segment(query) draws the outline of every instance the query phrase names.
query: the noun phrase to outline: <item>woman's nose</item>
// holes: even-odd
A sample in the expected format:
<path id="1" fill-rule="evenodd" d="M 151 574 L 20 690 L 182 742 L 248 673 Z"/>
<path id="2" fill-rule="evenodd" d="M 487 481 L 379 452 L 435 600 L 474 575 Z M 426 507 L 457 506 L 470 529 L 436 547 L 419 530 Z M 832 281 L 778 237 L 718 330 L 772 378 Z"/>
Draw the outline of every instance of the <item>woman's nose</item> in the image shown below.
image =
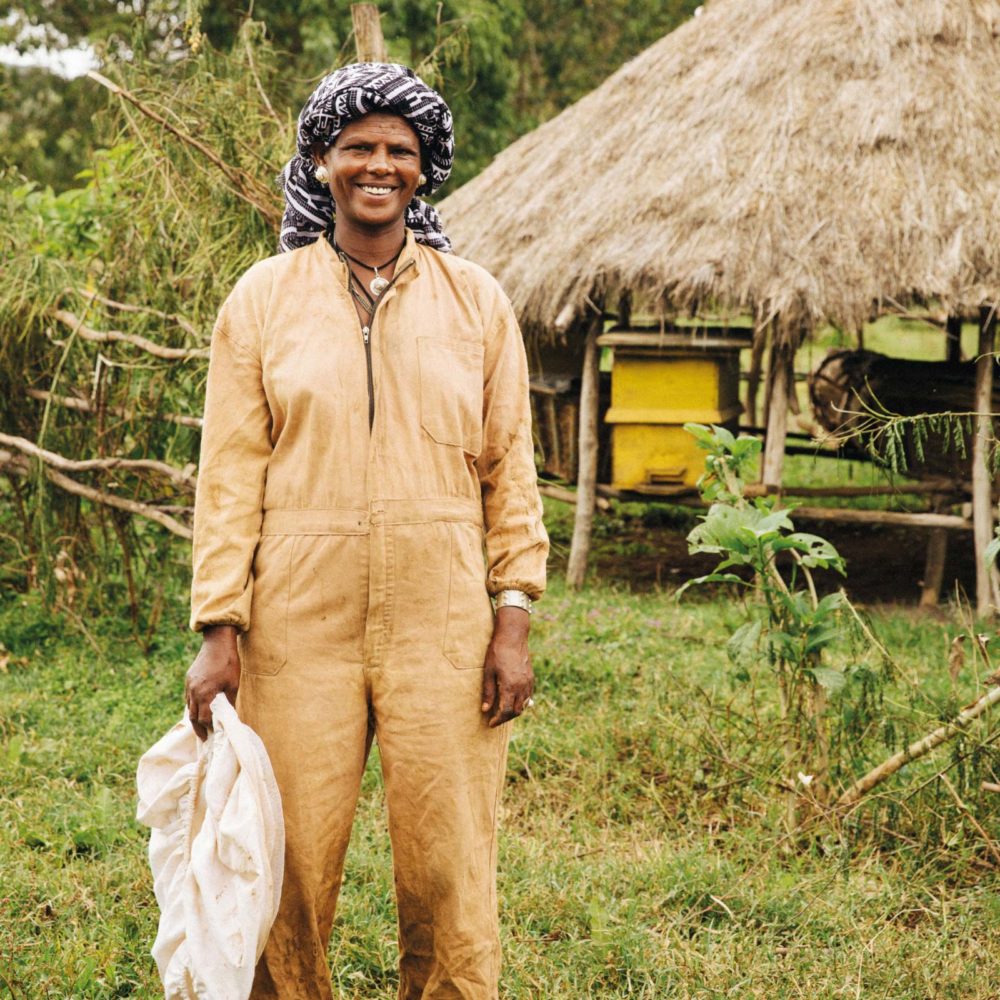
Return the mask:
<path id="1" fill-rule="evenodd" d="M 377 147 L 372 150 L 368 163 L 368 171 L 375 173 L 388 173 L 392 168 L 392 164 L 385 150 Z"/>

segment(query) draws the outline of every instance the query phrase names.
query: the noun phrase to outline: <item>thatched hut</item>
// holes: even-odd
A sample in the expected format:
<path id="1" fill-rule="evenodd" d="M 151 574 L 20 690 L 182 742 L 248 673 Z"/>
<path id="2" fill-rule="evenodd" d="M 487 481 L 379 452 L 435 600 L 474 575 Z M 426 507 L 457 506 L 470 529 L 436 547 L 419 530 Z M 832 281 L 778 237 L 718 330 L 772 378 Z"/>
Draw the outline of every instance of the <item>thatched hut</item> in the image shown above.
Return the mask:
<path id="1" fill-rule="evenodd" d="M 482 263 L 505 284 L 526 330 L 546 337 L 585 318 L 589 302 L 615 303 L 623 292 L 644 296 L 664 319 L 709 308 L 753 316 L 758 364 L 767 338 L 772 345 L 773 388 L 765 469 L 766 482 L 779 483 L 792 348 L 821 322 L 856 331 L 887 308 L 932 306 L 940 315 L 973 318 L 1000 299 L 1000 1 L 979 0 L 709 0 L 700 13 L 621 68 L 592 93 L 501 153 L 483 173 L 440 205 L 458 251 Z"/>

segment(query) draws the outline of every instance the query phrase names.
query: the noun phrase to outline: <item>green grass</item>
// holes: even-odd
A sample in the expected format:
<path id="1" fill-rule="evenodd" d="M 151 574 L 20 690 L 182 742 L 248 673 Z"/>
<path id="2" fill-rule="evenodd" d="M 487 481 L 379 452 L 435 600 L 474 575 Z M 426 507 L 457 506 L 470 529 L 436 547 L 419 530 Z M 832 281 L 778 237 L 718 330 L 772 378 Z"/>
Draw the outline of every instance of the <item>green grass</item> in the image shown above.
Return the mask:
<path id="1" fill-rule="evenodd" d="M 567 594 L 557 579 L 534 619 L 537 708 L 513 732 L 502 822 L 500 889 L 505 956 L 502 995 L 508 998 L 634 997 L 639 998 L 995 998 L 1000 958 L 994 943 L 1000 916 L 994 869 L 979 834 L 958 813 L 934 776 L 944 766 L 982 825 L 996 830 L 997 808 L 978 785 L 994 766 L 982 732 L 909 768 L 847 824 L 817 823 L 795 838 L 781 831 L 773 700 L 766 674 L 739 680 L 722 650 L 742 611 L 737 601 L 697 598 L 677 604 L 665 593 L 632 594 L 611 584 Z M 145 857 L 146 832 L 134 823 L 134 769 L 138 756 L 180 715 L 183 674 L 196 643 L 183 629 L 184 607 L 175 600 L 152 650 L 142 654 L 116 616 L 92 622 L 88 641 L 69 620 L 48 615 L 34 598 L 14 596 L 1 607 L 0 697 L 0 995 L 25 999 L 160 996 L 149 951 L 158 918 Z M 395 936 L 389 847 L 375 752 L 366 777 L 331 954 L 335 988 L 344 999 L 394 997 Z M 841 740 L 842 776 L 861 770 L 975 695 L 979 677 L 969 663 L 953 685 L 943 664 L 958 621 L 933 621 L 895 611 L 875 618 L 880 632 L 913 683 L 900 677 L 882 691 L 882 704 L 861 738 Z M 835 712 L 843 733 L 858 692 L 850 692 Z"/>

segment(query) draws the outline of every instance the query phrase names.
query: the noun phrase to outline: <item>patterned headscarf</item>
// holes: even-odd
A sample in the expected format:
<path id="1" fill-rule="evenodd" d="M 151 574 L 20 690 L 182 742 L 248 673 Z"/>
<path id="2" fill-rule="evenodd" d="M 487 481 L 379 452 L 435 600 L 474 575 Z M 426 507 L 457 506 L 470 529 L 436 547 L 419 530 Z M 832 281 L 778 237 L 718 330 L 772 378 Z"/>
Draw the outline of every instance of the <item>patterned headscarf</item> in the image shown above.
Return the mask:
<path id="1" fill-rule="evenodd" d="M 418 192 L 425 195 L 438 189 L 450 175 L 454 150 L 452 113 L 441 96 L 420 79 L 411 69 L 399 64 L 359 63 L 348 65 L 325 77 L 307 100 L 298 118 L 297 152 L 279 174 L 286 204 L 279 240 L 279 250 L 288 251 L 309 244 L 325 233 L 335 210 L 328 186 L 316 180 L 311 152 L 316 142 L 329 146 L 347 125 L 374 111 L 402 116 L 418 135 L 429 180 Z M 452 250 L 436 209 L 415 196 L 405 211 L 405 225 L 413 231 L 416 240 L 446 253 Z"/>

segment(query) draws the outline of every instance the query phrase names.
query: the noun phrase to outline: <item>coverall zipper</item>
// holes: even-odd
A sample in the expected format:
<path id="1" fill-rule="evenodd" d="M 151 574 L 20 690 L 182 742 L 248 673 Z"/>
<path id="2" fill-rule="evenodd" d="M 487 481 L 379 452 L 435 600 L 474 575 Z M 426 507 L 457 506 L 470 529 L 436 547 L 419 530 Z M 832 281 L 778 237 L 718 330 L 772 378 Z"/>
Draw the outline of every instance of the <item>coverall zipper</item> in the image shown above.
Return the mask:
<path id="1" fill-rule="evenodd" d="M 401 269 L 395 273 L 388 285 L 374 301 L 371 317 L 370 325 L 362 323 L 361 330 L 365 349 L 367 372 L 369 431 L 372 432 L 375 412 L 373 369 L 371 347 L 371 334 L 377 309 L 383 298 L 393 286 L 397 278 L 403 273 L 415 262 L 411 259 L 405 263 Z"/>

